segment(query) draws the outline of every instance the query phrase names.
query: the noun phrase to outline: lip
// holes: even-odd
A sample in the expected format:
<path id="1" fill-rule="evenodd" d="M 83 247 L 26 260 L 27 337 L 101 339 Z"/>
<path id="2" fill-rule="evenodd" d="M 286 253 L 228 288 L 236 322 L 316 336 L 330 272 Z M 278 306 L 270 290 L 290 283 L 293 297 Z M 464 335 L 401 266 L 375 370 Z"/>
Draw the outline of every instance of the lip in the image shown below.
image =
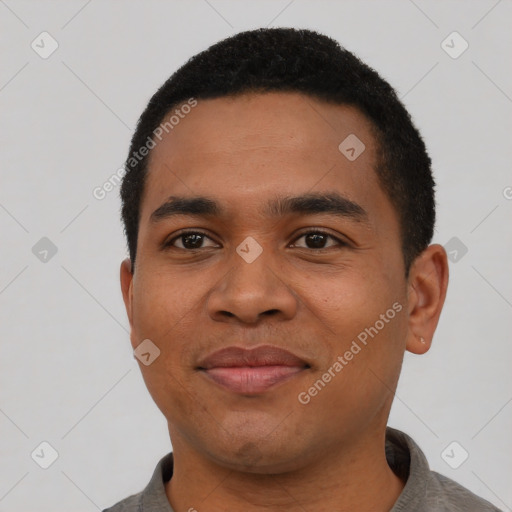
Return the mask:
<path id="1" fill-rule="evenodd" d="M 236 393 L 249 394 L 261 393 L 280 383 L 287 381 L 310 367 L 307 362 L 288 351 L 274 346 L 267 345 L 249 349 L 238 347 L 230 347 L 219 350 L 209 355 L 200 362 L 197 369 L 206 376 L 218 384 Z"/>

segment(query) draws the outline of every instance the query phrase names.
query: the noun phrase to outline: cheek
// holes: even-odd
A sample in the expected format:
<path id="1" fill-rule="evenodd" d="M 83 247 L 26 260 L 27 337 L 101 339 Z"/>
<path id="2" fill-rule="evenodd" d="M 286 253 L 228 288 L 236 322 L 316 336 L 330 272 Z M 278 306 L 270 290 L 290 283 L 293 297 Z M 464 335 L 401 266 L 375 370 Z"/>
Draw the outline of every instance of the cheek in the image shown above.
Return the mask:
<path id="1" fill-rule="evenodd" d="M 392 397 L 400 371 L 404 352 L 403 341 L 404 336 L 403 319 L 405 314 L 403 310 L 387 323 L 379 318 L 367 321 L 361 316 L 346 322 L 347 327 L 346 332 L 342 330 L 342 319 L 339 323 L 340 331 L 339 336 L 333 336 L 332 341 L 330 362 L 323 368 L 318 370 L 308 383 L 309 388 L 303 388 L 302 403 L 309 401 L 305 407 L 308 413 L 304 415 L 304 428 L 313 428 L 320 417 L 328 438 L 331 434 L 333 439 L 337 439 L 342 429 L 348 437 L 356 426 L 359 429 L 373 422 L 381 422 L 386 420 L 386 405 Z M 384 316 L 387 309 L 382 309 Z"/>
<path id="2" fill-rule="evenodd" d="M 376 322 L 381 314 L 385 313 L 397 299 L 392 287 L 378 275 L 373 275 L 354 265 L 333 273 L 302 276 L 295 279 L 295 289 L 301 301 L 336 339 L 349 340 L 363 330 Z"/>
<path id="3" fill-rule="evenodd" d="M 159 356 L 149 365 L 139 364 L 144 379 L 150 393 L 159 407 L 164 411 L 177 406 L 186 411 L 191 407 L 184 391 L 186 384 L 186 369 L 183 363 L 183 355 L 191 343 L 191 333 L 196 332 L 198 319 L 201 315 L 205 291 L 204 280 L 185 279 L 175 272 L 163 271 L 154 268 L 150 271 L 141 271 L 133 288 L 133 319 L 132 344 L 134 348 L 147 338 L 159 349 Z"/>
<path id="4" fill-rule="evenodd" d="M 155 345 L 160 354 L 148 367 L 139 361 L 139 367 L 148 390 L 157 406 L 166 417 L 177 411 L 186 416 L 195 414 L 197 407 L 188 388 L 182 357 L 183 353 L 190 341 L 190 332 L 194 329 L 196 310 L 198 299 L 187 288 L 182 293 L 174 280 L 162 277 L 146 280 L 134 296 L 134 318 L 133 335 L 137 338 L 131 342 L 136 345 L 145 339 L 150 339 Z"/>
<path id="5" fill-rule="evenodd" d="M 206 423 L 200 417 L 202 411 L 206 409 L 207 404 L 190 389 L 185 378 L 176 367 L 176 363 L 171 359 L 163 354 L 149 366 L 140 365 L 142 375 L 148 391 L 156 405 L 167 419 L 177 426 L 179 425 L 196 424 L 200 425 Z"/>
<path id="6" fill-rule="evenodd" d="M 344 404 L 350 404 L 357 409 L 361 403 L 378 403 L 387 393 L 387 386 L 392 387 L 400 368 L 405 346 L 405 336 L 407 328 L 406 307 L 403 295 L 398 289 L 380 275 L 371 275 L 352 269 L 352 271 L 325 279 L 316 279 L 317 286 L 313 287 L 304 282 L 299 293 L 308 301 L 308 307 L 312 312 L 311 318 L 322 326 L 322 342 L 329 354 L 324 367 L 318 369 L 311 383 L 315 382 L 330 370 L 336 376 L 326 375 L 329 390 L 322 391 L 323 399 L 336 402 L 340 400 L 340 410 L 345 410 Z M 333 368 L 337 360 L 339 365 Z M 321 383 L 316 387 L 323 387 Z"/>
<path id="7" fill-rule="evenodd" d="M 141 273 L 134 289 L 133 306 L 134 329 L 139 336 L 157 340 L 172 337 L 172 331 L 178 331 L 185 324 L 190 321 L 191 316 L 195 315 L 201 303 L 201 297 L 204 292 L 199 281 L 185 280 L 175 273 L 154 271 Z"/>

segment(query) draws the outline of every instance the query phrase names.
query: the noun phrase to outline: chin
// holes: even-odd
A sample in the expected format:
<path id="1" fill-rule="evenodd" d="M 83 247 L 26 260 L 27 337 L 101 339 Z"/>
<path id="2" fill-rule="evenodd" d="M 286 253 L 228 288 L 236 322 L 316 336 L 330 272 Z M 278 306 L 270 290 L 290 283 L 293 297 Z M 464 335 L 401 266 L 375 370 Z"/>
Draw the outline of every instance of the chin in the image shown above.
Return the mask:
<path id="1" fill-rule="evenodd" d="M 207 441 L 208 446 L 206 450 L 215 463 L 227 469 L 240 472 L 256 474 L 280 474 L 299 469 L 304 463 L 305 458 L 300 449 L 301 444 L 298 439 L 292 440 L 290 433 L 281 433 L 280 439 L 274 435 L 265 439 L 260 436 L 251 436 L 245 431 L 243 436 L 230 436 L 212 444 L 212 438 Z"/>
<path id="2" fill-rule="evenodd" d="M 295 454 L 271 453 L 265 453 L 261 451 L 256 443 L 246 443 L 235 453 L 229 454 L 225 453 L 219 454 L 214 454 L 214 462 L 223 467 L 230 470 L 245 473 L 265 475 L 274 474 L 281 474 L 293 471 L 300 468 L 301 457 Z"/>
<path id="3" fill-rule="evenodd" d="M 240 410 L 213 409 L 208 415 L 193 413 L 180 416 L 178 422 L 175 416 L 172 421 L 168 418 L 169 424 L 174 426 L 171 433 L 171 440 L 176 436 L 186 440 L 196 453 L 206 457 L 215 464 L 229 470 L 255 474 L 280 474 L 300 469 L 317 454 L 322 445 L 318 441 L 321 437 L 316 430 L 304 428 L 303 417 L 297 425 L 297 416 L 284 408 L 282 414 L 276 414 L 276 407 L 257 408 L 256 403 L 253 408 Z"/>

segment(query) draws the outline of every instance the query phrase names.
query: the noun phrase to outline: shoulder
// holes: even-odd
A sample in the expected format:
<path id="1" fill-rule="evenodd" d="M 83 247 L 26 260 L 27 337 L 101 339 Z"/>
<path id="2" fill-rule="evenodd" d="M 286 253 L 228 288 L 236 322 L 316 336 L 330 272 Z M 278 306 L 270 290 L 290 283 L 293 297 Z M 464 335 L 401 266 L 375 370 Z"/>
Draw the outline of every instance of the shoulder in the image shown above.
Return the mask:
<path id="1" fill-rule="evenodd" d="M 139 493 L 135 494 L 126 498 L 109 508 L 103 510 L 102 512 L 140 512 L 140 506 L 141 502 L 142 492 Z"/>
<path id="2" fill-rule="evenodd" d="M 386 455 L 388 463 L 395 473 L 406 482 L 401 494 L 394 506 L 392 512 L 482 512 L 502 512 L 498 508 L 448 477 L 431 470 L 424 454 L 420 448 L 410 436 L 398 430 L 388 427 L 386 433 Z"/>
<path id="3" fill-rule="evenodd" d="M 431 471 L 428 489 L 429 498 L 433 501 L 437 501 L 439 506 L 439 510 L 444 510 L 447 512 L 459 512 L 471 510 L 482 512 L 500 512 L 502 511 L 486 500 L 478 496 L 453 480 L 445 476 L 434 471 Z"/>
<path id="4" fill-rule="evenodd" d="M 102 512 L 149 512 L 153 510 L 157 510 L 161 512 L 173 512 L 171 507 L 167 499 L 165 489 L 165 483 L 171 478 L 173 471 L 173 456 L 172 452 L 164 456 L 157 464 L 150 481 L 143 491 L 132 495 L 126 498 L 109 508 L 103 510 Z"/>

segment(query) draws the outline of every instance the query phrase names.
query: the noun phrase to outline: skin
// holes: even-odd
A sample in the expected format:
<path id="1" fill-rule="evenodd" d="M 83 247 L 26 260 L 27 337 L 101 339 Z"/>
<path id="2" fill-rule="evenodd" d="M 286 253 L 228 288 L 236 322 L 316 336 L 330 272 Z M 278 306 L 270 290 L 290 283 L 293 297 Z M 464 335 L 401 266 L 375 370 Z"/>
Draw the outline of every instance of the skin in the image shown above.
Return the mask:
<path id="1" fill-rule="evenodd" d="M 446 294 L 448 271 L 446 254 L 441 245 L 431 245 L 414 261 L 407 279 L 402 256 L 398 216 L 374 173 L 376 144 L 370 123 L 356 108 L 329 104 L 296 93 L 266 93 L 201 101 L 152 151 L 141 211 L 136 264 L 133 274 L 129 259 L 121 263 L 121 286 L 130 324 L 133 349 L 148 338 L 162 351 L 150 366 L 139 365 L 149 391 L 167 420 L 175 459 L 173 478 L 166 484 L 166 494 L 175 511 L 282 511 L 389 511 L 405 485 L 387 465 L 384 448 L 386 425 L 405 350 L 421 355 L 429 349 Z M 212 382 L 196 369 L 200 359 L 215 350 L 233 345 L 248 348 L 267 344 L 285 348 L 308 362 L 310 368 L 256 396 L 234 393 Z M 367 214 L 365 220 L 325 213 L 290 212 L 283 216 L 270 215 L 264 208 L 271 198 L 336 192 L 361 206 Z M 349 347 L 358 334 L 374 324 L 396 302 L 403 307 L 306 406 L 298 401 L 298 394 L 308 390 Z M 149 216 L 171 196 L 205 196 L 218 202 L 224 210 L 220 216 L 178 215 L 153 224 Z M 183 249 L 183 237 L 163 251 L 160 244 L 176 238 L 185 227 L 206 233 L 201 249 Z M 337 147 L 350 134 L 356 134 L 367 148 L 355 161 L 349 161 Z M 235 250 L 250 235 L 264 250 L 254 262 L 248 264 Z M 315 249 L 303 235 L 316 229 L 328 232 L 323 250 Z"/>

